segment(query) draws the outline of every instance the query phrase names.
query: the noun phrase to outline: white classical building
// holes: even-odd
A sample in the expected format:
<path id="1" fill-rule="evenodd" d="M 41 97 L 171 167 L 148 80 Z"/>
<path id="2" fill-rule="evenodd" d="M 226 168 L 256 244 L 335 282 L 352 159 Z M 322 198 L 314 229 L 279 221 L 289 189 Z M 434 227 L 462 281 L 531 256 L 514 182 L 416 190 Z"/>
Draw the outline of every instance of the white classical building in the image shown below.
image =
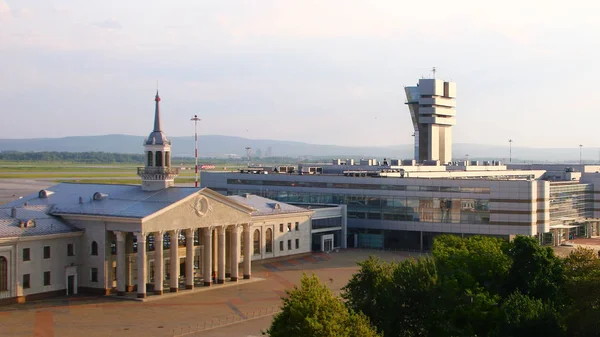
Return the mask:
<path id="1" fill-rule="evenodd" d="M 160 127 L 159 97 L 157 92 L 154 129 L 144 144 L 146 156 L 145 166 L 137 172 L 143 180 L 141 185 L 82 184 L 62 183 L 10 203 L 0 206 L 0 302 L 12 302 L 64 294 L 70 295 L 83 291 L 95 293 L 124 295 L 129 292 L 137 293 L 137 298 L 144 298 L 149 293 L 160 295 L 166 291 L 173 292 L 216 283 L 237 282 L 239 278 L 250 279 L 252 272 L 252 261 L 311 252 L 311 218 L 315 211 L 275 201 L 254 195 L 226 196 L 206 188 L 174 187 L 173 182 L 179 171 L 171 166 L 171 144 Z"/>

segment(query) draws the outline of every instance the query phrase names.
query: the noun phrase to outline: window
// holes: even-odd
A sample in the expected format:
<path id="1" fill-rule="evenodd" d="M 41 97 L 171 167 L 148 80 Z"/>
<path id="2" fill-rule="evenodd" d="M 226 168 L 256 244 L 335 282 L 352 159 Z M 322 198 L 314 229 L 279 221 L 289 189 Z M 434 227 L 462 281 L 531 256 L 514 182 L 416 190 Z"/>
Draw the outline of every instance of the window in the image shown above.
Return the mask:
<path id="1" fill-rule="evenodd" d="M 156 167 L 162 167 L 163 165 L 163 156 L 161 151 L 157 151 L 155 156 L 156 160 Z"/>
<path id="2" fill-rule="evenodd" d="M 288 223 L 287 226 L 287 228 L 288 232 L 292 230 L 292 223 Z"/>
<path id="3" fill-rule="evenodd" d="M 30 274 L 24 274 L 22 280 L 22 285 L 23 289 L 29 289 L 30 287 Z"/>
<path id="4" fill-rule="evenodd" d="M 3 256 L 0 256 L 0 291 L 7 291 L 8 289 L 8 263 L 7 259 Z"/>
<path id="5" fill-rule="evenodd" d="M 299 229 L 299 222 L 295 222 L 295 230 L 298 231 Z"/>
<path id="6" fill-rule="evenodd" d="M 299 239 L 295 239 L 295 249 L 299 249 Z"/>
<path id="7" fill-rule="evenodd" d="M 288 240 L 287 244 L 288 248 L 288 250 L 291 250 L 292 249 L 292 245 L 291 240 Z"/>
<path id="8" fill-rule="evenodd" d="M 147 154 L 147 166 L 149 167 L 153 166 L 153 154 L 150 150 Z"/>
<path id="9" fill-rule="evenodd" d="M 24 248 L 22 251 L 22 260 L 25 261 L 30 261 L 30 248 Z"/>
<path id="10" fill-rule="evenodd" d="M 115 250 L 117 249 L 116 246 L 116 241 L 111 241 L 111 247 L 110 245 L 111 255 L 116 255 L 117 251 Z"/>
<path id="11" fill-rule="evenodd" d="M 97 256 L 98 254 L 98 245 L 96 241 L 93 241 L 91 245 L 91 255 L 93 256 Z"/>
<path id="12" fill-rule="evenodd" d="M 72 244 L 67 244 L 67 255 L 70 256 L 74 256 L 74 245 Z"/>
<path id="13" fill-rule="evenodd" d="M 49 271 L 45 271 L 43 275 L 43 284 L 44 286 L 48 286 L 51 285 L 51 272 Z"/>
<path id="14" fill-rule="evenodd" d="M 112 281 L 116 281 L 117 279 L 117 267 L 113 267 L 112 272 Z"/>
<path id="15" fill-rule="evenodd" d="M 280 241 L 279 244 L 280 251 L 284 251 L 284 242 L 282 241 Z"/>
<path id="16" fill-rule="evenodd" d="M 44 246 L 43 255 L 44 259 L 49 259 L 51 256 L 50 246 Z"/>
<path id="17" fill-rule="evenodd" d="M 98 268 L 91 268 L 90 277 L 90 281 L 93 282 L 98 282 Z"/>
<path id="18" fill-rule="evenodd" d="M 279 229 L 282 234 L 284 232 L 283 228 L 283 224 L 280 224 Z"/>
<path id="19" fill-rule="evenodd" d="M 260 232 L 257 228 L 254 232 L 253 239 L 253 254 L 255 255 L 259 255 L 260 253 Z"/>
<path id="20" fill-rule="evenodd" d="M 266 253 L 272 253 L 273 251 L 272 243 L 273 235 L 271 227 L 266 230 L 266 247 L 265 249 Z"/>

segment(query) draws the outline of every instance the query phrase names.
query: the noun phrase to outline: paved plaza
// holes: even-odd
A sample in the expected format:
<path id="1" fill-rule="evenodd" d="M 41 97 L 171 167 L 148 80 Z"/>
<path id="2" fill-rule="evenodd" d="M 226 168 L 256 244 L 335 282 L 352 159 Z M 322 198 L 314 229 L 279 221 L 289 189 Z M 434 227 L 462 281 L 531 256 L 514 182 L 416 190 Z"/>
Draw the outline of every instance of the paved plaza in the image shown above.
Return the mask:
<path id="1" fill-rule="evenodd" d="M 329 254 L 320 253 L 299 257 L 292 257 L 276 262 L 266 262 L 262 264 L 253 264 L 253 277 L 261 280 L 222 286 L 216 285 L 209 289 L 188 294 L 141 302 L 119 299 L 111 297 L 67 297 L 0 307 L 0 336 L 29 337 L 78 336 L 219 336 L 238 337 L 259 336 L 261 331 L 270 325 L 272 313 L 278 311 L 284 291 L 297 285 L 303 272 L 316 274 L 337 294 L 357 269 L 356 262 L 374 254 L 385 260 L 398 260 L 408 257 L 409 253 L 360 250 L 347 250 Z"/>

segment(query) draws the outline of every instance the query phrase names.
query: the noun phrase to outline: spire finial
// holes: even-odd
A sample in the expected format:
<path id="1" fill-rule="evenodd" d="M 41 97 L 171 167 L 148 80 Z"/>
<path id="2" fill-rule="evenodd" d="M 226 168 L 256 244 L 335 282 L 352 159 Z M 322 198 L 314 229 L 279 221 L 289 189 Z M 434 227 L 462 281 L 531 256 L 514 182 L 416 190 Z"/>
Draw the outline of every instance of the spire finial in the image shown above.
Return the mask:
<path id="1" fill-rule="evenodd" d="M 159 104 L 160 100 L 161 100 L 157 89 L 156 95 L 155 98 L 155 112 L 154 131 L 156 131 L 161 132 L 160 115 L 160 111 Z"/>

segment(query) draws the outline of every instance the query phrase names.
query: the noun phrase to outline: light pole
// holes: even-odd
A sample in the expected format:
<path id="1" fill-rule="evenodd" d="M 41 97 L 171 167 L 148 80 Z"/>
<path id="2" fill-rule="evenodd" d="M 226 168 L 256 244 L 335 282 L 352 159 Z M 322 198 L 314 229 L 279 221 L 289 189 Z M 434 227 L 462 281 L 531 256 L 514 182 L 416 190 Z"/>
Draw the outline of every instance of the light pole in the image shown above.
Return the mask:
<path id="1" fill-rule="evenodd" d="M 197 126 L 198 122 L 202 120 L 196 115 L 194 115 L 194 117 L 190 119 L 192 120 L 190 121 L 194 121 L 195 129 L 195 187 L 198 187 L 199 181 L 198 159 L 198 143 Z"/>
<path id="2" fill-rule="evenodd" d="M 511 139 L 509 139 L 509 163 L 513 162 L 512 161 L 512 144 L 513 140 Z"/>
<path id="3" fill-rule="evenodd" d="M 581 144 L 579 145 L 580 151 L 580 165 L 582 165 L 582 151 L 583 145 Z"/>

